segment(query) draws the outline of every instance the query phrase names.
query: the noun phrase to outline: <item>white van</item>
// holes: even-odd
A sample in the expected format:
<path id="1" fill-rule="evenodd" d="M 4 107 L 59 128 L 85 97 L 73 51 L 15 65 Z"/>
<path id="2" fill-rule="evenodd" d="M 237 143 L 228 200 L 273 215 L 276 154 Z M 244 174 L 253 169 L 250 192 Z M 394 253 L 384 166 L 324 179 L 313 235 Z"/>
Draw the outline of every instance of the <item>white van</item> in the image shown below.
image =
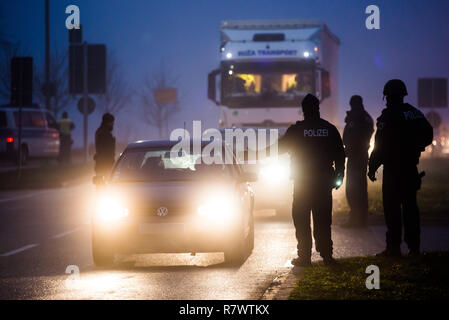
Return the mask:
<path id="1" fill-rule="evenodd" d="M 29 158 L 57 158 L 59 151 L 59 137 L 58 124 L 52 115 L 48 111 L 41 109 L 37 104 L 32 107 L 22 108 L 22 131 L 21 148 L 22 163 L 26 163 Z M 4 106 L 0 106 L 0 157 L 17 161 L 19 147 L 18 143 L 19 121 L 19 107 Z"/>

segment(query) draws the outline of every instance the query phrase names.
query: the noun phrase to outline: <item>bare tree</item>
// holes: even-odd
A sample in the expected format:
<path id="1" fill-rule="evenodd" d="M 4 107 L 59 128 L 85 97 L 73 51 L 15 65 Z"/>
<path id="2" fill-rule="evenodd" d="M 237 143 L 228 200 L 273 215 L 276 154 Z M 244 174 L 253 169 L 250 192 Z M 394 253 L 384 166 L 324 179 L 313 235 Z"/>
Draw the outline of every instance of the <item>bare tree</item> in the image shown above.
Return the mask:
<path id="1" fill-rule="evenodd" d="M 119 63 L 113 54 L 108 55 L 108 62 L 106 76 L 106 94 L 98 95 L 97 100 L 97 104 L 99 108 L 103 113 L 107 112 L 113 114 L 117 114 L 128 105 L 131 99 L 131 92 L 128 85 L 124 79 L 123 71 Z"/>
<path id="2" fill-rule="evenodd" d="M 172 118 L 179 109 L 179 102 L 167 104 L 162 104 L 157 101 L 155 96 L 158 89 L 172 88 L 176 88 L 178 80 L 178 77 L 173 75 L 163 62 L 161 63 L 159 68 L 154 71 L 151 75 L 146 75 L 144 79 L 143 88 L 140 94 L 140 98 L 142 103 L 144 119 L 149 125 L 157 127 L 159 136 L 161 138 L 164 130 L 167 130 L 170 119 Z"/>
<path id="3" fill-rule="evenodd" d="M 2 4 L 0 4 L 0 45 L 2 46 L 6 46 L 10 44 L 10 41 L 8 41 L 8 36 L 4 31 L 4 26 L 3 28 L 4 22 L 4 14 L 3 16 L 4 9 L 2 8 Z"/>
<path id="4" fill-rule="evenodd" d="M 67 52 L 56 49 L 51 53 L 50 74 L 50 82 L 52 89 L 52 94 L 50 102 L 50 112 L 57 118 L 62 110 L 66 109 L 70 105 L 73 100 L 73 96 L 70 95 L 68 85 L 68 73 Z M 45 101 L 45 65 L 40 68 L 35 68 L 34 85 L 34 90 L 36 98 L 40 101 Z"/>

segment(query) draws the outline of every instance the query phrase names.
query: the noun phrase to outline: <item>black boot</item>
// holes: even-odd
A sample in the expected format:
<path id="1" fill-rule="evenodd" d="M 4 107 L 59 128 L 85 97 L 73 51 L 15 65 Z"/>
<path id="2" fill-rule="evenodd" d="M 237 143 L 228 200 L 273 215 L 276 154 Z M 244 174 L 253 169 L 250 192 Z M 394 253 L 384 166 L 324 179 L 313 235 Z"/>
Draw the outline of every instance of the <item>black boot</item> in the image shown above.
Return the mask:
<path id="1" fill-rule="evenodd" d="M 416 257 L 420 255 L 421 254 L 419 249 L 417 249 L 411 248 L 413 249 L 409 249 L 408 256 L 411 257 Z"/>
<path id="2" fill-rule="evenodd" d="M 336 265 L 339 263 L 331 256 L 325 256 L 324 258 L 323 256 L 323 261 L 324 265 L 328 266 L 332 265 Z"/>
<path id="3" fill-rule="evenodd" d="M 311 258 L 309 257 L 303 257 L 299 256 L 291 261 L 292 265 L 299 267 L 307 267 L 311 266 Z"/>
<path id="4" fill-rule="evenodd" d="M 385 250 L 375 255 L 378 257 L 400 257 L 402 256 L 400 248 L 399 247 L 397 248 L 388 248 Z"/>

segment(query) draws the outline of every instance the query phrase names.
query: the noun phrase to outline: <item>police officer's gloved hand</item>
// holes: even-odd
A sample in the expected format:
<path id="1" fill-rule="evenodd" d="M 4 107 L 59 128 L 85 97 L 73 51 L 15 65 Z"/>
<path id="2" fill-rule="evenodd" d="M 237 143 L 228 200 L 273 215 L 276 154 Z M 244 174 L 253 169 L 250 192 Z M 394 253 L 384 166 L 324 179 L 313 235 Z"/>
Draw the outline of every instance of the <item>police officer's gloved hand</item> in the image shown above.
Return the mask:
<path id="1" fill-rule="evenodd" d="M 369 179 L 373 182 L 375 182 L 377 180 L 375 174 L 376 176 L 376 174 L 375 170 L 374 172 L 371 170 L 369 170 L 368 175 Z"/>
<path id="2" fill-rule="evenodd" d="M 343 183 L 344 174 L 342 173 L 337 173 L 336 176 L 334 184 L 335 189 L 338 190 Z"/>

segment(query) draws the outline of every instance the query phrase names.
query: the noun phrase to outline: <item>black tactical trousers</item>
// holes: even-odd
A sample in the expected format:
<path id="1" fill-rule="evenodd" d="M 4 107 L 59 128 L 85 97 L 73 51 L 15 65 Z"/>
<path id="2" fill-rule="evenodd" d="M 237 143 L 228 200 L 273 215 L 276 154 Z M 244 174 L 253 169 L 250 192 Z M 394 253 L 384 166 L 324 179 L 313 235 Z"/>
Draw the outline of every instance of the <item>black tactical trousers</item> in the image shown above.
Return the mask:
<path id="1" fill-rule="evenodd" d="M 72 140 L 71 135 L 61 134 L 60 135 L 59 158 L 60 163 L 66 163 L 64 164 L 70 163 L 71 159 L 71 152 Z"/>
<path id="2" fill-rule="evenodd" d="M 385 220 L 387 227 L 386 238 L 387 248 L 395 250 L 399 248 L 402 240 L 402 223 L 404 227 L 404 239 L 410 250 L 419 250 L 420 244 L 420 223 L 419 212 L 416 199 L 417 191 L 420 187 L 420 179 L 416 165 L 390 166 L 384 166 L 383 179 L 383 191 L 382 189 Z"/>
<path id="3" fill-rule="evenodd" d="M 348 155 L 346 182 L 346 195 L 348 204 L 350 208 L 350 221 L 357 223 L 364 224 L 367 222 L 368 212 L 368 203 L 367 180 L 367 176 L 368 152 L 361 152 Z"/>
<path id="4" fill-rule="evenodd" d="M 312 211 L 313 221 L 313 234 L 315 241 L 315 247 L 322 257 L 331 256 L 332 254 L 331 226 L 332 220 L 332 188 L 327 184 L 320 186 L 307 186 L 307 183 L 301 184 L 295 182 L 295 187 L 293 200 L 292 213 L 298 243 L 297 248 L 299 257 L 310 258 L 312 246 L 311 225 L 310 217 Z"/>

